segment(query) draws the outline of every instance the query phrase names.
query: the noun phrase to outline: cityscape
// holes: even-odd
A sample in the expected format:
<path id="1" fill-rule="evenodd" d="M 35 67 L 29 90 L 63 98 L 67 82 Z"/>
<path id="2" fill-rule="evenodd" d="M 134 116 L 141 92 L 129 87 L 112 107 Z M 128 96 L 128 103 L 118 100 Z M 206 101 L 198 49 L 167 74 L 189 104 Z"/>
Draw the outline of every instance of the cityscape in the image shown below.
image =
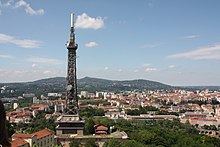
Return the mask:
<path id="1" fill-rule="evenodd" d="M 0 146 L 23 147 L 129 147 L 137 146 L 142 147 L 146 146 L 153 147 L 215 147 L 220 146 L 220 97 L 219 60 L 220 55 L 219 36 L 218 1 L 204 2 L 197 0 L 192 2 L 184 1 L 141 0 L 137 2 L 123 0 L 119 2 L 115 1 L 68 1 L 64 3 L 60 1 L 54 2 L 54 8 L 50 5 L 53 1 L 41 2 L 26 0 L 0 0 L 0 57 L 1 61 L 0 70 L 0 117 L 1 121 L 0 134 Z"/>

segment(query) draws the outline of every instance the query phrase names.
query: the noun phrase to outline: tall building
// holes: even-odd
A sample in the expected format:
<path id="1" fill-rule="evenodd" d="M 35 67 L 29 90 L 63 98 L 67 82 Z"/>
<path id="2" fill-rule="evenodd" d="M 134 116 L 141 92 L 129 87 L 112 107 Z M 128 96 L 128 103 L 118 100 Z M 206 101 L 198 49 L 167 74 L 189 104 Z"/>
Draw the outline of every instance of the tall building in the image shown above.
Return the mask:
<path id="1" fill-rule="evenodd" d="M 70 37 L 70 41 L 67 45 L 68 53 L 68 58 L 67 77 L 66 96 L 66 104 L 64 112 L 64 114 L 62 115 L 57 119 L 58 125 L 56 128 L 56 134 L 58 137 L 61 142 L 63 137 L 64 140 L 67 136 L 83 135 L 84 125 L 84 120 L 81 119 L 79 115 L 79 110 L 77 92 L 77 85 L 76 66 L 76 51 L 78 47 L 79 46 L 75 43 L 74 24 L 74 17 L 72 13 L 71 16 L 71 22 Z"/>

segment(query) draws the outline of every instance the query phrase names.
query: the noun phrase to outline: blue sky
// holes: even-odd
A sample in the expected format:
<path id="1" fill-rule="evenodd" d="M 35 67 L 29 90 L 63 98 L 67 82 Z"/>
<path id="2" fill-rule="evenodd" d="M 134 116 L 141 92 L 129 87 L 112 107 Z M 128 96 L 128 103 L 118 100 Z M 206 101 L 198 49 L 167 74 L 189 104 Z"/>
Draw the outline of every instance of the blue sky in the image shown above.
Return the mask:
<path id="1" fill-rule="evenodd" d="M 69 40 L 70 28 L 70 13 L 75 12 L 76 40 L 79 46 L 77 53 L 77 77 L 81 78 L 86 76 L 116 80 L 147 79 L 177 86 L 182 85 L 220 85 L 220 8 L 220 0 L 214 0 L 137 0 L 75 0 L 40 0 L 36 1 L 32 0 L 0 0 L 0 82 L 10 82 L 31 81 L 51 77 L 61 76 L 65 77 L 67 68 L 67 50 L 64 44 Z"/>

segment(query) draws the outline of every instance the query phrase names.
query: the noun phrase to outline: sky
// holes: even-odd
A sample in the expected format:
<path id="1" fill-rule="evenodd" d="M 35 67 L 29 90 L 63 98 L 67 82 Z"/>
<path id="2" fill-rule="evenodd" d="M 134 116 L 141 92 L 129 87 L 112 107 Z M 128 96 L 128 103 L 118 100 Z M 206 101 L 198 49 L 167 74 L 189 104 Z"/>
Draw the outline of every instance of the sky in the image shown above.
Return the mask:
<path id="1" fill-rule="evenodd" d="M 175 86 L 220 86 L 220 0 L 128 0 L 37 0 L 0 0 L 0 83 L 5 82 L 20 82 L 31 81 L 53 77 L 66 77 L 67 65 L 67 57 L 68 51 L 65 45 L 69 40 L 70 32 L 70 14 L 75 13 L 74 19 L 76 43 L 78 44 L 77 55 L 77 77 L 82 78 L 86 76 L 114 80 L 124 80 L 143 79 L 155 81 Z"/>

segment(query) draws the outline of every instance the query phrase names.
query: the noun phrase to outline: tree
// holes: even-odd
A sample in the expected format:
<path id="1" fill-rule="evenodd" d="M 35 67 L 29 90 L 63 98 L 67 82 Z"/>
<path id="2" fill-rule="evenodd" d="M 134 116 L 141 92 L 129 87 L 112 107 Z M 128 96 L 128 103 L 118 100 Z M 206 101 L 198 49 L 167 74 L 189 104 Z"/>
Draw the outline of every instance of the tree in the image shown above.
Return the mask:
<path id="1" fill-rule="evenodd" d="M 94 134 L 95 133 L 94 126 L 95 124 L 92 118 L 88 118 L 87 120 L 86 118 L 85 125 L 85 132 L 83 132 L 87 135 L 90 134 Z"/>
<path id="2" fill-rule="evenodd" d="M 80 146 L 80 142 L 79 142 L 76 140 L 72 140 L 69 144 L 70 147 L 79 147 Z"/>
<path id="3" fill-rule="evenodd" d="M 120 146 L 121 147 L 143 147 L 145 146 L 141 143 L 134 140 L 127 140 L 123 142 L 122 142 Z"/>
<path id="4" fill-rule="evenodd" d="M 7 120 L 6 121 L 6 130 L 8 130 L 8 137 L 10 138 L 15 132 L 15 125 L 17 124 L 11 123 Z"/>
<path id="5" fill-rule="evenodd" d="M 85 108 L 80 109 L 80 116 L 85 117 L 102 116 L 104 116 L 104 110 L 102 109 L 95 109 L 91 107 L 87 107 Z"/>
<path id="6" fill-rule="evenodd" d="M 95 139 L 88 139 L 90 140 L 86 141 L 84 146 L 87 147 L 98 147 L 98 146 L 95 141 Z"/>
<path id="7" fill-rule="evenodd" d="M 120 143 L 121 143 L 119 140 L 115 139 L 110 139 L 110 140 L 104 143 L 103 147 L 120 147 Z"/>
<path id="8" fill-rule="evenodd" d="M 111 127 L 109 126 L 114 126 L 115 124 L 115 122 L 113 120 L 106 117 L 97 117 L 93 119 L 95 123 L 96 124 L 103 125 L 109 128 Z"/>

